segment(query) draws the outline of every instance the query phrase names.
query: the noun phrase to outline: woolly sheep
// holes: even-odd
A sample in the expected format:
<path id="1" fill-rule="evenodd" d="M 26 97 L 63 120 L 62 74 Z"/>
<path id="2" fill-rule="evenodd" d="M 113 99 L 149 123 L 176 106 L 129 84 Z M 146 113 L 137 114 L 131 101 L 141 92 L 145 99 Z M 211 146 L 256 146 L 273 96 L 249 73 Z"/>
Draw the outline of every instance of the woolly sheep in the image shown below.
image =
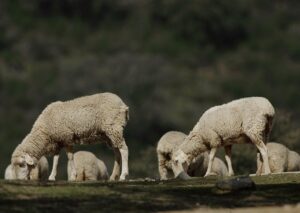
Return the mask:
<path id="1" fill-rule="evenodd" d="M 75 167 L 73 159 L 73 146 L 77 144 L 92 144 L 101 142 L 105 142 L 108 146 L 112 147 L 115 154 L 115 159 L 113 171 L 110 180 L 125 180 L 128 175 L 128 149 L 123 136 L 123 131 L 129 119 L 129 112 L 128 108 L 124 103 L 117 95 L 110 93 L 100 93 L 94 95 L 86 96 L 63 102 L 59 101 L 51 104 L 47 106 L 36 120 L 30 133 L 25 138 L 22 143 L 17 146 L 12 155 L 11 162 L 18 179 L 25 179 L 28 175 L 29 167 L 35 166 L 37 161 L 44 155 L 54 155 L 52 171 L 48 180 L 55 180 L 60 149 L 65 148 L 71 168 Z M 75 169 L 72 169 L 73 173 L 70 178 L 74 181 L 76 176 Z"/>
<path id="2" fill-rule="evenodd" d="M 179 145 L 183 143 L 187 135 L 181 132 L 174 131 L 170 131 L 163 135 L 159 141 L 157 145 L 158 166 L 159 170 L 160 178 L 164 180 L 174 177 L 172 170 L 172 164 L 171 162 L 173 153 Z M 189 167 L 187 172 L 191 176 L 202 176 L 205 174 L 208 164 L 208 154 L 209 153 L 205 152 L 194 158 Z M 217 175 L 224 176 L 228 174 L 227 168 L 223 161 L 216 157 L 213 162 L 213 166 L 212 171 Z"/>
<path id="3" fill-rule="evenodd" d="M 76 181 L 86 181 L 91 180 L 89 181 L 103 180 L 107 180 L 109 177 L 106 166 L 103 161 L 99 160 L 93 153 L 86 151 L 79 151 L 74 154 L 74 161 L 76 173 Z M 71 169 L 70 162 L 68 162 L 68 179 L 71 180 L 71 176 L 72 172 Z"/>
<path id="4" fill-rule="evenodd" d="M 266 144 L 268 151 L 268 156 L 270 167 L 271 172 L 274 173 L 290 172 L 295 171 L 300 171 L 300 155 L 297 153 L 288 149 L 285 145 L 273 142 L 271 142 Z M 258 155 L 257 160 L 257 170 L 256 174 L 259 175 L 262 173 L 262 160 L 260 155 Z"/>
<path id="5" fill-rule="evenodd" d="M 202 153 L 193 160 L 192 161 L 188 168 L 187 173 L 189 176 L 196 177 L 203 177 L 205 174 L 207 170 L 209 161 L 209 152 L 205 152 L 203 153 Z M 217 157 L 215 157 L 212 163 L 212 168 L 211 172 L 213 175 L 224 176 L 228 176 L 228 170 L 225 164 L 222 160 Z"/>
<path id="6" fill-rule="evenodd" d="M 204 113 L 196 125 L 184 141 L 178 148 L 174 155 L 174 158 L 172 166 L 176 176 L 183 172 L 186 176 L 187 167 L 193 159 L 201 153 L 210 150 L 208 168 L 205 175 L 206 177 L 212 173 L 212 163 L 216 153 L 217 148 L 221 146 L 225 148 L 225 156 L 229 171 L 229 176 L 234 174 L 231 161 L 231 150 L 232 144 L 253 143 L 262 155 L 264 167 L 264 173 L 269 175 L 270 169 L 267 154 L 267 147 L 265 146 L 272 127 L 272 123 L 275 113 L 275 111 L 272 105 L 266 98 L 260 97 L 251 97 L 240 99 L 218 106 L 212 107 Z"/>
<path id="7" fill-rule="evenodd" d="M 48 176 L 49 168 L 48 160 L 43 156 L 39 161 L 37 166 L 30 171 L 28 179 L 31 180 L 47 180 Z M 7 180 L 12 180 L 17 179 L 16 175 L 12 169 L 11 163 L 10 165 L 8 165 L 5 171 L 5 177 L 3 177 Z"/>

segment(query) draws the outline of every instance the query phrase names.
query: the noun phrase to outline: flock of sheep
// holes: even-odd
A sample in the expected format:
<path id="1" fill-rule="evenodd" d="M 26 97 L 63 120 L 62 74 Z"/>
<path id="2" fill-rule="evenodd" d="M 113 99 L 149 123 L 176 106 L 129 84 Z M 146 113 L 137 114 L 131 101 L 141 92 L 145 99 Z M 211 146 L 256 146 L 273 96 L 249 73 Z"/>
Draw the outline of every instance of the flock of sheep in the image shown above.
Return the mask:
<path id="1" fill-rule="evenodd" d="M 11 163 L 5 171 L 5 179 L 38 180 L 47 179 L 55 181 L 60 150 L 65 148 L 68 158 L 68 180 L 73 181 L 96 180 L 126 180 L 129 174 L 128 165 L 128 148 L 122 133 L 129 119 L 129 108 L 117 95 L 110 93 L 100 93 L 94 95 L 77 98 L 69 101 L 52 103 L 45 108 L 35 122 L 30 132 L 15 149 L 11 158 Z M 231 149 L 233 144 L 251 143 L 255 145 L 258 151 L 257 158 L 257 175 L 300 170 L 300 158 L 299 154 L 290 150 L 282 144 L 274 143 L 267 143 L 271 131 L 275 113 L 273 106 L 265 97 L 251 97 L 236 100 L 223 105 L 212 107 L 205 112 L 189 134 L 173 131 L 166 133 L 159 141 L 157 147 L 157 154 L 160 178 L 164 180 L 176 177 L 187 179 L 193 176 L 206 176 L 210 175 L 229 176 L 234 175 L 231 160 Z M 113 149 L 115 157 L 114 166 L 110 178 L 105 164 L 93 154 L 85 151 L 73 152 L 73 145 L 100 143 L 104 142 Z M 223 161 L 215 156 L 218 147 L 224 147 L 227 167 Z M 53 164 L 51 173 L 48 178 L 49 165 L 45 156 L 53 156 Z"/>

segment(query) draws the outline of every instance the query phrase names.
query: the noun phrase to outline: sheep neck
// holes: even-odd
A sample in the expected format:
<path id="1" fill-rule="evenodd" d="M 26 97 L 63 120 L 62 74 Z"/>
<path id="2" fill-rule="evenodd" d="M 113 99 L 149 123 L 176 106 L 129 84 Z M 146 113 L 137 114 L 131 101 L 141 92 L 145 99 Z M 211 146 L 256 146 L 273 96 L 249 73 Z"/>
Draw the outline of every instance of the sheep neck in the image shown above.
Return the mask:
<path id="1" fill-rule="evenodd" d="M 44 154 L 45 156 L 45 148 L 48 142 L 48 138 L 46 133 L 38 129 L 34 129 L 30 132 L 29 136 L 28 134 L 22 143 L 21 142 L 20 148 L 21 148 L 23 152 L 28 154 L 32 157 L 37 159 L 38 161 Z"/>
<path id="2" fill-rule="evenodd" d="M 205 152 L 208 151 L 208 147 L 204 144 L 202 139 L 198 137 L 197 138 L 193 137 L 190 138 L 186 138 L 188 139 L 184 141 L 184 142 L 180 147 L 180 149 L 188 156 L 188 160 L 190 164 L 191 163 L 193 159 L 200 155 L 200 154 Z"/>

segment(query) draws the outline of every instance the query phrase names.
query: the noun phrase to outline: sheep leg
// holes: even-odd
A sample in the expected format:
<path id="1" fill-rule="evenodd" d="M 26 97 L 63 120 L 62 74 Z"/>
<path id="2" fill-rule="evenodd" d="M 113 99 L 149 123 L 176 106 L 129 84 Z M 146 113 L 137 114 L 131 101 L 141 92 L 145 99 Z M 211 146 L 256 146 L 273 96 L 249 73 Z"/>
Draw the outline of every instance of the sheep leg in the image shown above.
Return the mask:
<path id="1" fill-rule="evenodd" d="M 110 175 L 110 180 L 113 181 L 118 180 L 120 176 L 121 170 L 121 153 L 119 149 L 117 148 L 112 149 L 114 150 L 115 158 L 113 171 L 111 177 Z"/>
<path id="2" fill-rule="evenodd" d="M 57 155 L 54 155 L 53 160 L 53 164 L 51 173 L 48 179 L 48 180 L 53 181 L 57 180 L 56 179 L 57 171 L 57 167 L 59 159 L 59 154 L 55 154 Z"/>
<path id="3" fill-rule="evenodd" d="M 224 147 L 225 151 L 225 158 L 227 163 L 228 169 L 228 174 L 229 176 L 233 176 L 234 175 L 234 171 L 233 171 L 231 158 L 232 154 L 232 145 L 228 145 L 230 146 L 226 146 Z"/>
<path id="4" fill-rule="evenodd" d="M 212 175 L 212 166 L 213 162 L 217 149 L 218 148 L 212 148 L 210 151 L 209 157 L 209 161 L 207 170 L 205 176 L 205 177 L 211 175 Z"/>
<path id="5" fill-rule="evenodd" d="M 117 127 L 119 126 L 109 129 L 106 130 L 107 135 L 111 142 L 111 144 L 114 149 L 115 155 L 115 162 L 113 172 L 110 178 L 110 180 L 115 180 L 118 178 L 121 180 L 125 180 L 129 173 L 128 168 L 128 148 L 123 137 L 123 127 Z"/>
<path id="6" fill-rule="evenodd" d="M 128 148 L 125 142 L 124 140 L 122 148 L 120 149 L 122 164 L 122 169 L 120 178 L 121 182 L 122 180 L 126 180 L 126 178 L 127 178 L 129 174 L 128 167 Z"/>
<path id="7" fill-rule="evenodd" d="M 264 174 L 269 174 L 271 173 L 270 168 L 267 151 L 267 148 L 264 143 L 261 136 L 260 136 L 256 134 L 251 134 L 251 131 L 249 131 L 249 133 L 247 135 L 256 146 L 260 153 L 262 157 L 263 161 Z M 258 132 L 257 130 L 256 128 L 256 132 Z"/>
<path id="8" fill-rule="evenodd" d="M 262 173 L 262 165 L 263 167 L 261 156 L 259 150 L 257 150 L 257 168 L 256 175 L 261 175 Z"/>
<path id="9" fill-rule="evenodd" d="M 168 171 L 166 167 L 166 160 L 164 155 L 160 153 L 158 153 L 158 164 L 160 179 L 163 180 L 167 180 L 168 178 Z"/>
<path id="10" fill-rule="evenodd" d="M 268 156 L 268 152 L 267 148 L 265 144 L 267 138 L 268 138 L 270 127 L 266 126 L 269 125 L 268 121 L 264 115 L 260 115 L 259 117 L 255 118 L 252 119 L 256 121 L 256 125 L 251 124 L 250 126 L 246 126 L 245 128 L 246 130 L 246 134 L 252 142 L 254 144 L 255 144 L 261 155 L 263 162 L 264 174 L 271 174 L 270 167 Z"/>
<path id="11" fill-rule="evenodd" d="M 262 156 L 263 160 L 264 174 L 269 174 L 271 173 L 269 163 L 267 151 L 267 148 L 263 142 L 264 141 L 260 141 L 260 143 L 256 144 L 257 148 L 259 149 L 260 153 Z"/>
<path id="12" fill-rule="evenodd" d="M 71 173 L 70 174 L 69 180 L 71 181 L 75 181 L 76 179 L 76 169 L 74 159 L 73 147 L 69 147 L 65 148 L 67 155 L 68 161 L 70 168 Z"/>

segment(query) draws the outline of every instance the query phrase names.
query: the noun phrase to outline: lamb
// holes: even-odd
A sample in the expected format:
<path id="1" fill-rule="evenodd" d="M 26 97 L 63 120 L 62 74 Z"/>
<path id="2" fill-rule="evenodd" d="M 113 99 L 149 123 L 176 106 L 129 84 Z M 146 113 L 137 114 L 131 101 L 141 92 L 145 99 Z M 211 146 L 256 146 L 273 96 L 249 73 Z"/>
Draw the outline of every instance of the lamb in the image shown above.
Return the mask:
<path id="1" fill-rule="evenodd" d="M 288 149 L 285 145 L 273 142 L 270 142 L 266 144 L 268 151 L 268 156 L 270 167 L 271 172 L 274 173 L 290 172 L 295 171 L 300 171 L 300 155 L 297 153 Z M 256 174 L 261 176 L 262 170 L 262 161 L 261 156 L 258 156 L 257 161 L 257 170 Z"/>
<path id="2" fill-rule="evenodd" d="M 90 181 L 103 180 L 107 180 L 109 177 L 106 166 L 103 161 L 99 160 L 93 153 L 86 151 L 79 151 L 74 154 L 74 159 L 76 174 L 76 181 Z M 68 180 L 71 180 L 71 175 L 72 173 L 70 164 L 68 161 Z"/>
<path id="3" fill-rule="evenodd" d="M 181 132 L 175 131 L 170 131 L 163 135 L 159 141 L 157 145 L 158 167 L 161 180 L 166 180 L 170 178 L 174 177 L 172 170 L 172 156 L 177 147 L 182 144 L 185 139 L 187 135 Z M 206 171 L 208 164 L 208 153 L 204 152 L 195 158 L 193 160 L 189 166 L 187 173 L 191 176 L 197 176 L 199 177 L 204 175 Z M 216 157 L 213 162 L 212 170 L 216 175 L 225 176 L 228 174 L 227 168 L 223 161 Z"/>
<path id="4" fill-rule="evenodd" d="M 28 179 L 31 180 L 47 180 L 48 176 L 49 167 L 47 158 L 43 156 L 42 157 L 38 162 L 38 165 L 30 171 Z M 8 165 L 5 171 L 5 177 L 3 177 L 7 180 L 13 180 L 17 179 L 16 175 L 13 170 L 11 165 L 12 164 Z"/>
<path id="5" fill-rule="evenodd" d="M 272 127 L 275 111 L 271 103 L 266 98 L 260 97 L 249 97 L 240 99 L 218 106 L 213 107 L 207 110 L 202 116 L 196 125 L 176 151 L 173 157 L 172 166 L 176 176 L 180 174 L 184 174 L 184 177 L 189 178 L 186 173 L 188 166 L 194 158 L 203 152 L 210 150 L 208 168 L 205 175 L 206 177 L 212 173 L 212 163 L 218 147 L 225 147 L 225 156 L 229 171 L 230 176 L 234 175 L 231 160 L 231 148 L 233 144 L 252 143 L 256 146 L 263 158 L 264 174 L 270 174 L 270 169 L 267 154 L 267 148 L 265 145 L 268 139 Z"/>
<path id="6" fill-rule="evenodd" d="M 128 175 L 128 149 L 123 136 L 123 131 L 129 119 L 129 109 L 117 95 L 110 93 L 101 93 L 87 96 L 86 96 L 63 102 L 59 101 L 52 103 L 46 107 L 36 120 L 29 134 L 23 139 L 22 143 L 17 146 L 12 155 L 11 161 L 12 167 L 15 172 L 18 179 L 26 179 L 31 167 L 34 167 L 39 159 L 44 155 L 54 155 L 52 171 L 48 180 L 55 180 L 57 172 L 57 167 L 59 156 L 59 152 L 63 147 L 66 151 L 69 162 L 72 169 L 71 180 L 75 180 L 76 176 L 76 172 L 73 157 L 73 146 L 77 144 L 91 144 L 104 142 L 113 149 L 115 155 L 115 159 L 113 171 L 110 180 L 125 180 Z"/>
<path id="7" fill-rule="evenodd" d="M 188 168 L 187 173 L 189 176 L 196 177 L 203 177 L 207 171 L 209 159 L 209 152 L 206 152 L 202 153 L 194 159 L 192 161 Z M 228 176 L 228 170 L 225 164 L 220 158 L 216 157 L 215 157 L 212 163 L 212 167 L 211 172 L 212 175 L 223 176 Z"/>

